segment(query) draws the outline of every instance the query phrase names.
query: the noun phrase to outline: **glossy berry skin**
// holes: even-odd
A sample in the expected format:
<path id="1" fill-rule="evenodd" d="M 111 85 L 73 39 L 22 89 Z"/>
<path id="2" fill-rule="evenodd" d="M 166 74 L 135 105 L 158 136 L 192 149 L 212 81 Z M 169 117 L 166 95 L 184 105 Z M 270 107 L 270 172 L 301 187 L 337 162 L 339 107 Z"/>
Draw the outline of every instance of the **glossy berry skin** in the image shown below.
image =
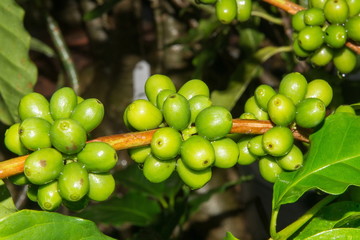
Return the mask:
<path id="1" fill-rule="evenodd" d="M 349 38 L 355 41 L 360 42 L 360 34 L 359 30 L 360 22 L 360 16 L 355 16 L 350 18 L 349 18 L 345 25 L 347 32 Z"/>
<path id="2" fill-rule="evenodd" d="M 212 102 L 209 97 L 202 95 L 198 95 L 193 97 L 189 100 L 190 109 L 191 113 L 191 118 L 190 122 L 193 123 L 194 123 L 196 118 L 200 112 L 206 108 L 211 106 L 212 104 Z"/>
<path id="3" fill-rule="evenodd" d="M 284 95 L 282 94 L 276 94 L 269 100 L 268 107 L 268 111 L 271 121 L 280 126 L 287 126 L 293 122 L 295 117 L 295 106 L 292 100 Z"/>
<path id="4" fill-rule="evenodd" d="M 259 161 L 259 171 L 262 177 L 267 181 L 271 183 L 273 183 L 277 180 L 279 175 L 283 172 L 282 168 L 278 165 L 274 158 L 270 156 L 268 156 L 261 158 Z"/>
<path id="5" fill-rule="evenodd" d="M 333 91 L 332 88 L 327 81 L 320 79 L 316 79 L 310 82 L 309 82 L 305 98 L 317 98 L 321 100 L 325 105 L 325 107 L 329 105 L 332 100 L 333 95 Z"/>
<path id="6" fill-rule="evenodd" d="M 50 123 L 54 122 L 53 121 L 53 120 L 50 113 L 49 103 L 47 99 L 41 94 L 34 92 L 33 92 L 24 96 L 20 101 L 18 108 L 19 116 L 22 121 L 30 117 L 37 117 L 42 118 L 46 120 Z"/>
<path id="7" fill-rule="evenodd" d="M 345 74 L 352 72 L 355 69 L 357 61 L 357 57 L 355 53 L 346 47 L 343 47 L 335 52 L 333 60 L 333 62 L 335 66 L 340 73 Z"/>
<path id="8" fill-rule="evenodd" d="M 43 148 L 47 148 L 51 147 L 50 134 L 50 128 L 51 126 L 49 122 L 41 118 L 33 117 L 24 120 L 21 124 L 19 128 L 19 131 L 20 139 L 23 145 L 28 149 L 34 151 Z"/>
<path id="9" fill-rule="evenodd" d="M 56 120 L 62 118 L 68 118 L 71 116 L 72 112 L 78 103 L 76 102 L 78 101 L 77 96 L 75 92 L 72 88 L 67 87 L 63 87 L 54 92 L 50 100 L 49 106 L 51 115 L 54 120 Z"/>
<path id="10" fill-rule="evenodd" d="M 169 126 L 175 129 L 180 131 L 183 130 L 188 127 L 190 123 L 191 115 L 190 106 L 188 101 L 185 97 L 180 94 L 176 93 L 169 95 L 167 99 L 165 101 L 163 107 L 163 113 L 164 119 Z"/>
<path id="11" fill-rule="evenodd" d="M 242 113 L 239 117 L 239 119 L 243 119 L 254 120 L 258 119 L 253 115 L 255 114 L 249 113 Z"/>
<path id="12" fill-rule="evenodd" d="M 157 158 L 161 160 L 169 160 L 174 158 L 180 153 L 180 149 L 182 142 L 182 138 L 180 133 L 176 130 L 170 127 L 165 127 L 157 130 L 154 134 L 152 138 L 150 146 L 151 146 L 151 151 L 153 155 Z"/>
<path id="13" fill-rule="evenodd" d="M 341 105 L 337 107 L 335 111 L 335 113 L 348 113 L 354 115 L 356 115 L 356 113 L 354 109 L 354 108 L 349 105 Z"/>
<path id="14" fill-rule="evenodd" d="M 200 95 L 206 96 L 208 97 L 210 96 L 210 92 L 208 87 L 205 82 L 202 81 L 198 79 L 193 79 L 189 81 L 188 81 L 182 85 L 178 91 L 178 95 L 179 94 L 183 96 L 188 100 L 189 100 L 195 96 Z"/>
<path id="15" fill-rule="evenodd" d="M 263 142 L 262 144 L 263 139 L 263 135 L 259 135 L 250 139 L 247 146 L 250 153 L 258 157 L 264 156 L 267 155 L 263 147 Z"/>
<path id="16" fill-rule="evenodd" d="M 326 0 L 309 0 L 309 6 L 312 8 L 319 8 L 323 9 L 325 4 L 328 1 Z"/>
<path id="17" fill-rule="evenodd" d="M 50 138 L 52 143 L 55 148 L 61 152 L 69 155 L 77 153 L 81 151 L 85 145 L 87 139 L 87 135 L 85 129 L 76 121 L 72 119 L 59 119 L 54 122 L 50 129 Z"/>
<path id="18" fill-rule="evenodd" d="M 306 99 L 305 99 L 297 105 L 296 113 L 296 117 L 295 120 L 297 125 L 304 128 L 311 128 L 315 127 L 321 123 L 324 119 L 326 114 L 326 108 L 324 104 L 320 99 L 314 98 L 308 98 Z"/>
<path id="19" fill-rule="evenodd" d="M 244 111 L 244 112 L 251 113 L 257 118 L 255 119 L 262 120 L 269 120 L 269 116 L 267 112 L 261 109 L 257 104 L 254 96 L 252 96 L 245 102 Z"/>
<path id="20" fill-rule="evenodd" d="M 302 99 L 304 99 L 307 89 L 307 82 L 306 78 L 300 73 L 298 72 L 294 72 L 288 74 L 283 77 L 280 83 L 279 88 L 279 93 L 284 95 L 291 99 L 295 105 L 299 103 Z"/>
<path id="21" fill-rule="evenodd" d="M 62 156 L 58 151 L 52 148 L 44 148 L 32 153 L 26 158 L 24 166 L 24 173 L 28 179 L 31 183 L 41 185 L 52 181 L 58 177 L 64 166 Z"/>
<path id="22" fill-rule="evenodd" d="M 209 141 L 202 137 L 197 135 L 193 135 L 185 141 L 183 143 L 181 147 L 181 157 L 183 162 L 190 168 L 194 170 L 201 170 L 205 169 L 209 167 L 214 163 L 215 159 L 215 154 L 214 149 Z"/>
<path id="23" fill-rule="evenodd" d="M 53 181 L 44 185 L 39 186 L 37 194 L 37 200 L 40 207 L 44 210 L 49 211 L 53 211 L 57 209 L 60 205 L 62 202 L 62 198 L 59 193 L 58 188 L 58 183 L 57 181 Z"/>
<path id="24" fill-rule="evenodd" d="M 33 184 L 29 184 L 28 186 L 27 193 L 26 191 L 27 196 L 31 201 L 36 202 L 38 201 L 37 197 L 38 191 L 38 187 L 40 186 Z"/>
<path id="25" fill-rule="evenodd" d="M 156 106 L 156 99 L 158 94 L 161 90 L 168 89 L 175 91 L 176 91 L 175 85 L 174 84 L 170 78 L 164 75 L 160 74 L 155 74 L 151 76 L 150 76 L 145 83 L 145 93 L 149 101 L 155 106 Z"/>
<path id="26" fill-rule="evenodd" d="M 307 51 L 302 48 L 299 44 L 299 41 L 297 37 L 296 37 L 293 42 L 293 50 L 296 56 L 300 58 L 305 58 L 309 56 L 310 56 L 311 52 L 312 51 Z"/>
<path id="27" fill-rule="evenodd" d="M 321 27 L 317 26 L 307 26 L 299 32 L 298 37 L 299 46 L 306 51 L 313 51 L 320 47 L 323 44 L 324 40 L 324 35 L 322 30 Z"/>
<path id="28" fill-rule="evenodd" d="M 11 176 L 8 178 L 13 184 L 21 186 L 19 185 L 22 185 L 29 184 L 30 182 L 27 178 L 24 173 L 19 173 L 21 174 L 18 174 Z"/>
<path id="29" fill-rule="evenodd" d="M 174 171 L 176 166 L 176 160 L 174 159 L 170 159 L 166 161 L 162 161 L 151 155 L 149 155 L 146 159 L 143 166 L 143 173 L 146 179 L 153 183 L 159 183 L 164 181 L 169 178 Z"/>
<path id="30" fill-rule="evenodd" d="M 20 126 L 20 123 L 15 123 L 8 128 L 5 133 L 4 143 L 7 149 L 14 153 L 18 155 L 24 155 L 28 153 L 28 149 L 24 146 L 20 140 L 19 130 Z"/>
<path id="31" fill-rule="evenodd" d="M 214 141 L 211 142 L 211 143 L 214 149 L 215 155 L 215 159 L 214 166 L 220 168 L 229 168 L 234 166 L 237 162 L 239 154 L 239 150 L 237 145 L 232 139 L 228 138 L 224 138 Z"/>
<path id="32" fill-rule="evenodd" d="M 202 187 L 208 182 L 209 182 L 212 176 L 212 172 L 210 167 L 203 170 L 197 171 L 190 168 L 184 164 L 181 158 L 177 160 L 177 165 L 176 170 L 179 176 L 185 184 L 194 190 Z"/>
<path id="33" fill-rule="evenodd" d="M 236 0 L 237 7 L 237 11 L 236 18 L 239 22 L 243 22 L 248 21 L 251 15 L 252 9 L 252 0 Z"/>
<path id="34" fill-rule="evenodd" d="M 149 146 L 140 146 L 142 147 L 137 147 L 128 149 L 128 153 L 131 159 L 135 162 L 139 164 L 145 163 L 144 162 L 145 160 L 148 155 L 150 155 L 151 151 L 151 147 Z"/>
<path id="35" fill-rule="evenodd" d="M 215 7 L 216 15 L 219 21 L 224 24 L 228 24 L 230 23 L 236 18 L 237 14 L 237 8 L 236 1 L 232 0 L 218 0 L 216 3 Z"/>
<path id="36" fill-rule="evenodd" d="M 269 101 L 276 93 L 276 92 L 271 86 L 263 84 L 261 84 L 255 89 L 254 94 L 255 99 L 256 103 L 262 110 L 266 111 L 268 110 L 267 107 Z"/>
<path id="37" fill-rule="evenodd" d="M 64 167 L 58 179 L 58 184 L 60 195 L 65 199 L 69 201 L 77 201 L 84 197 L 88 193 L 89 189 L 89 180 L 88 173 L 84 166 L 77 162 L 73 162 L 64 166 Z"/>
<path id="38" fill-rule="evenodd" d="M 163 110 L 163 105 L 168 96 L 174 93 L 175 93 L 175 91 L 171 89 L 163 89 L 165 90 L 161 90 L 158 94 L 156 100 L 157 105 L 156 105 L 158 109 Z"/>
<path id="39" fill-rule="evenodd" d="M 227 135 L 230 131 L 232 127 L 232 116 L 230 112 L 226 108 L 219 106 L 210 106 L 199 113 L 195 121 L 195 125 L 199 135 L 204 137 L 209 140 L 216 140 L 221 138 Z"/>
<path id="40" fill-rule="evenodd" d="M 94 98 L 90 98 L 85 100 L 76 106 L 71 115 L 71 119 L 72 119 L 78 122 L 86 131 L 86 132 L 90 132 L 98 126 L 99 126 L 103 119 L 104 115 L 104 106 L 98 99 Z"/>
<path id="41" fill-rule="evenodd" d="M 106 172 L 112 169 L 116 165 L 118 158 L 116 151 L 107 143 L 103 142 L 91 142 L 86 144 L 82 151 L 77 154 L 78 161 L 82 163 L 88 171 L 93 172 Z"/>
<path id="42" fill-rule="evenodd" d="M 127 121 L 130 126 L 135 129 L 139 131 L 142 131 L 156 128 L 161 124 L 163 120 L 163 116 L 160 110 L 154 106 L 151 102 L 142 99 L 138 99 L 131 103 L 126 111 Z"/>
<path id="43" fill-rule="evenodd" d="M 324 8 L 324 13 L 327 20 L 329 22 L 333 24 L 344 24 L 347 19 L 349 15 L 349 8 L 347 3 L 346 0 L 329 0 L 325 3 Z"/>
<path id="44" fill-rule="evenodd" d="M 247 165 L 251 164 L 257 160 L 257 156 L 251 153 L 248 148 L 248 144 L 251 138 L 250 137 L 247 137 L 240 139 L 237 144 L 239 149 L 239 153 L 238 164 L 243 165 Z"/>
<path id="45" fill-rule="evenodd" d="M 292 133 L 290 129 L 286 127 L 276 126 L 264 133 L 263 138 L 263 145 L 266 152 L 271 155 L 277 157 L 283 156 L 288 153 L 291 149 L 293 145 L 294 139 Z"/>
<path id="46" fill-rule="evenodd" d="M 349 17 L 352 17 L 358 15 L 360 12 L 360 2 L 357 0 L 346 0 L 347 3 L 349 7 Z"/>
<path id="47" fill-rule="evenodd" d="M 347 40 L 347 34 L 346 30 L 342 25 L 332 24 L 326 28 L 324 38 L 326 44 L 332 48 L 340 48 L 344 46 Z"/>
<path id="48" fill-rule="evenodd" d="M 294 30 L 295 31 L 299 32 L 300 31 L 307 26 L 305 23 L 304 14 L 305 16 L 305 10 L 300 10 L 302 11 L 299 11 L 293 15 L 291 20 L 292 26 Z"/>
<path id="49" fill-rule="evenodd" d="M 303 163 L 303 154 L 299 148 L 295 145 L 293 145 L 292 149 L 285 155 L 277 159 L 277 162 L 278 164 L 283 170 L 292 171 L 296 170 L 302 167 Z"/>
<path id="50" fill-rule="evenodd" d="M 311 63 L 316 66 L 324 66 L 331 62 L 331 61 L 333 58 L 334 54 L 333 49 L 325 45 L 324 45 L 318 49 L 311 55 L 310 60 Z"/>
<path id="51" fill-rule="evenodd" d="M 89 173 L 89 188 L 88 197 L 93 200 L 98 201 L 103 201 L 107 200 L 114 191 L 115 189 L 115 181 L 113 176 L 109 173 Z"/>
<path id="52" fill-rule="evenodd" d="M 313 26 L 322 26 L 325 22 L 325 18 L 323 10 L 320 8 L 310 8 L 306 10 L 305 9 L 304 17 L 304 21 L 306 25 Z"/>

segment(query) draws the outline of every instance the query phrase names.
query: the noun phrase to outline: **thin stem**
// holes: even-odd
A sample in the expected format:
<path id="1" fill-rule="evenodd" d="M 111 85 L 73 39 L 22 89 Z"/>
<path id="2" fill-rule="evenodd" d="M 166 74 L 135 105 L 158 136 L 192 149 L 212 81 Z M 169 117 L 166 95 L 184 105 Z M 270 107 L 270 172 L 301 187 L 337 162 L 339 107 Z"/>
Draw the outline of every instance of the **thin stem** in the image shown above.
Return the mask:
<path id="1" fill-rule="evenodd" d="M 276 228 L 277 224 L 277 219 L 279 211 L 279 209 L 274 209 L 272 212 L 270 223 L 270 233 L 271 239 L 277 239 L 277 235 L 278 235 Z"/>
<path id="2" fill-rule="evenodd" d="M 282 19 L 274 17 L 269 14 L 259 11 L 253 10 L 251 13 L 252 16 L 256 16 L 264 19 L 270 22 L 278 25 L 282 25 L 283 23 Z"/>

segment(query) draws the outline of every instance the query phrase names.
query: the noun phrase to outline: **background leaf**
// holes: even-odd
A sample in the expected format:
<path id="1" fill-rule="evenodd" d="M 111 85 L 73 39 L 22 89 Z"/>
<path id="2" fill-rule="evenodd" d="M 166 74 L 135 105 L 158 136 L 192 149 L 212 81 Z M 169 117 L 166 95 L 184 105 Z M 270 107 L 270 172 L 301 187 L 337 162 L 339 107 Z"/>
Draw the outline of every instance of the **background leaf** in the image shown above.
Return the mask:
<path id="1" fill-rule="evenodd" d="M 13 240 L 25 239 L 28 240 L 37 240 L 41 239 L 52 240 L 64 239 L 71 240 L 80 240 L 84 239 L 89 240 L 107 240 L 114 239 L 105 235 L 99 231 L 94 223 L 83 219 L 72 217 L 62 215 L 58 213 L 41 211 L 25 210 L 17 212 L 0 219 L 0 239 Z"/>
<path id="2" fill-rule="evenodd" d="M 360 229 L 352 228 L 337 228 L 339 229 L 334 229 L 322 232 L 319 233 L 305 239 L 303 240 L 330 240 L 328 239 L 335 240 L 345 240 L 343 239 L 359 240 L 360 238 Z"/>
<path id="3" fill-rule="evenodd" d="M 281 174 L 274 186 L 273 205 L 273 209 L 278 209 L 280 205 L 297 201 L 306 191 L 316 188 L 327 193 L 337 195 L 343 193 L 349 185 L 360 186 L 359 170 L 360 172 L 360 141 L 358 141 L 360 130 L 360 117 L 344 113 L 341 113 L 328 116 L 322 128 L 311 136 L 311 145 L 305 161 L 304 167 L 294 172 L 285 172 Z"/>
<path id="4" fill-rule="evenodd" d="M 0 75 L 0 120 L 5 124 L 10 125 L 18 120 L 18 111 L 17 106 L 22 96 L 32 91 L 37 77 L 37 69 L 33 63 L 29 59 L 28 54 L 30 42 L 30 37 L 23 26 L 24 11 L 12 0 L 2 0 L 0 3 L 0 34 L 1 38 L 0 63 L 1 68 Z"/>

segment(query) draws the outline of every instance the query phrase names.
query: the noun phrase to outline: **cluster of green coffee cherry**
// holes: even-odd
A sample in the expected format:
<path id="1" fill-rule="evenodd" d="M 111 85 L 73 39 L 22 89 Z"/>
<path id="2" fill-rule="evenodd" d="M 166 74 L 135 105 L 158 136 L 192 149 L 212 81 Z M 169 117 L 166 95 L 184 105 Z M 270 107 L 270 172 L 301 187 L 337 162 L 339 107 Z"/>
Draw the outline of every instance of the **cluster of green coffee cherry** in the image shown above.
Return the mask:
<path id="1" fill-rule="evenodd" d="M 109 172 L 116 164 L 118 157 L 116 152 L 109 144 L 102 142 L 87 142 L 88 134 L 100 124 L 104 115 L 104 106 L 98 99 L 90 98 L 85 100 L 75 94 L 73 89 L 65 87 L 55 91 L 49 102 L 43 95 L 34 92 L 26 95 L 20 100 L 18 111 L 21 122 L 13 124 L 5 133 L 5 145 L 9 150 L 18 155 L 24 155 L 29 154 L 25 161 L 24 168 L 24 173 L 10 177 L 10 180 L 19 185 L 29 184 L 27 194 L 30 199 L 37 202 L 42 209 L 51 211 L 55 210 L 62 204 L 72 210 L 79 210 L 85 207 L 89 200 L 104 201 L 111 195 L 115 188 L 115 180 Z"/>
<path id="2" fill-rule="evenodd" d="M 259 160 L 259 170 L 264 179 L 270 182 L 274 182 L 282 171 L 293 171 L 299 169 L 303 164 L 303 154 L 299 147 L 294 144 L 293 134 L 291 129 L 302 128 L 309 128 L 316 129 L 324 120 L 326 113 L 326 107 L 330 104 L 333 94 L 332 88 L 325 80 L 319 79 L 314 80 L 308 83 L 306 78 L 301 74 L 297 72 L 293 72 L 284 76 L 280 83 L 278 93 L 270 85 L 261 85 L 256 88 L 253 96 L 246 101 L 244 108 L 244 112 L 239 118 L 244 119 L 270 120 L 276 125 L 265 133 L 254 137 L 246 136 L 238 142 L 240 151 L 239 164 L 247 165 Z"/>
<path id="3" fill-rule="evenodd" d="M 156 183 L 166 180 L 175 170 L 185 184 L 194 189 L 200 188 L 210 180 L 212 175 L 212 167 L 228 168 L 234 166 L 237 162 L 239 151 L 235 141 L 227 137 L 232 127 L 232 114 L 223 107 L 213 105 L 209 97 L 209 88 L 203 81 L 196 79 L 191 80 L 182 85 L 178 91 L 170 78 L 164 75 L 156 74 L 148 78 L 145 85 L 145 92 L 148 100 L 140 99 L 135 101 L 128 105 L 124 112 L 124 121 L 130 131 L 140 131 L 158 128 L 153 135 L 151 145 L 129 149 L 129 156 L 142 167 L 144 176 L 150 181 Z"/>
<path id="4" fill-rule="evenodd" d="M 236 20 L 240 22 L 244 22 L 248 20 L 250 18 L 252 9 L 252 0 L 196 0 L 197 3 L 202 4 L 210 4 L 215 5 L 215 7 L 216 15 L 219 21 L 224 24 L 228 24 L 232 22 L 234 20 Z"/>
<path id="5" fill-rule="evenodd" d="M 345 74 L 350 73 L 356 66 L 357 61 L 356 54 L 344 45 L 349 40 L 360 43 L 360 15 L 360 1 L 356 0 L 309 0 L 309 8 L 298 12 L 292 16 L 292 26 L 294 30 L 293 50 L 296 55 L 301 58 L 307 58 L 310 63 L 316 66 L 324 66 L 332 61 L 340 73 Z"/>

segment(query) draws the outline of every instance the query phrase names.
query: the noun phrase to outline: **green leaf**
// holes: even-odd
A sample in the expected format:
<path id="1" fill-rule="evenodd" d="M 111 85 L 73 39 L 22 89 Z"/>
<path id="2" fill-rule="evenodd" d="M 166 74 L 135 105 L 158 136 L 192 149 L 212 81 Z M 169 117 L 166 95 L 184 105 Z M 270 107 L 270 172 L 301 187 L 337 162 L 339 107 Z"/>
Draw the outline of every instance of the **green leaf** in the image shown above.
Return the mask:
<path id="1" fill-rule="evenodd" d="M 328 239 L 335 240 L 342 240 L 347 239 L 356 240 L 360 240 L 360 229 L 354 228 L 337 228 L 339 229 L 326 230 L 328 231 L 321 232 L 314 235 L 303 240 L 330 240 Z"/>
<path id="2" fill-rule="evenodd" d="M 224 240 L 240 240 L 238 238 L 234 237 L 232 233 L 231 232 L 227 232 L 225 237 Z"/>
<path id="3" fill-rule="evenodd" d="M 84 20 L 87 21 L 100 17 L 103 14 L 111 10 L 115 5 L 116 4 L 122 0 L 109 0 L 107 1 L 106 1 L 101 5 L 88 12 L 85 13 L 83 17 Z"/>
<path id="4" fill-rule="evenodd" d="M 329 194 L 338 195 L 344 192 L 349 185 L 353 185 L 360 186 L 360 180 L 359 176 L 360 168 L 360 141 L 358 141 L 360 129 L 360 117 L 342 113 L 338 113 L 328 117 L 321 129 L 316 132 L 310 137 L 311 145 L 303 167 L 297 171 L 291 172 L 285 172 L 280 175 L 279 179 L 275 182 L 273 194 L 273 209 L 277 209 L 283 204 L 296 202 L 305 192 L 311 189 L 318 189 Z"/>
<path id="5" fill-rule="evenodd" d="M 0 240 L 20 240 L 18 239 L 35 240 L 43 239 L 50 240 L 66 239 L 69 240 L 107 240 L 114 239 L 105 235 L 99 231 L 94 223 L 90 221 L 78 218 L 62 215 L 58 213 L 41 211 L 23 210 L 18 212 L 8 215 L 0 220 Z"/>
<path id="6" fill-rule="evenodd" d="M 7 215 L 16 211 L 17 210 L 14 203 L 12 198 L 5 184 L 1 179 L 0 181 L 0 218 L 1 218 Z"/>
<path id="7" fill-rule="evenodd" d="M 37 70 L 34 64 L 30 60 L 28 54 L 30 42 L 30 37 L 23 26 L 24 11 L 16 4 L 14 0 L 0 0 L 0 32 L 1 40 L 0 63 L 1 68 L 0 75 L 0 121 L 8 125 L 12 124 L 18 120 L 18 111 L 17 107 L 20 100 L 24 95 L 32 91 L 37 77 Z"/>
<path id="8" fill-rule="evenodd" d="M 97 222 L 119 225 L 126 223 L 130 223 L 134 225 L 140 226 L 144 226 L 149 224 L 153 222 L 161 211 L 159 204 L 155 200 L 151 199 L 140 192 L 128 192 L 121 198 L 113 198 L 107 201 L 97 205 L 92 206 L 86 209 L 82 212 L 77 215 L 79 216 Z"/>
<path id="9" fill-rule="evenodd" d="M 342 201 L 340 202 L 336 202 L 327 206 L 323 207 L 306 226 L 305 225 L 299 233 L 293 240 L 301 240 L 316 234 L 316 233 L 325 231 L 326 230 L 330 230 L 334 228 L 345 227 L 350 227 L 349 225 L 351 224 L 353 228 L 358 227 L 353 224 L 355 221 L 357 224 L 360 217 L 360 203 L 356 202 L 348 201 Z"/>

